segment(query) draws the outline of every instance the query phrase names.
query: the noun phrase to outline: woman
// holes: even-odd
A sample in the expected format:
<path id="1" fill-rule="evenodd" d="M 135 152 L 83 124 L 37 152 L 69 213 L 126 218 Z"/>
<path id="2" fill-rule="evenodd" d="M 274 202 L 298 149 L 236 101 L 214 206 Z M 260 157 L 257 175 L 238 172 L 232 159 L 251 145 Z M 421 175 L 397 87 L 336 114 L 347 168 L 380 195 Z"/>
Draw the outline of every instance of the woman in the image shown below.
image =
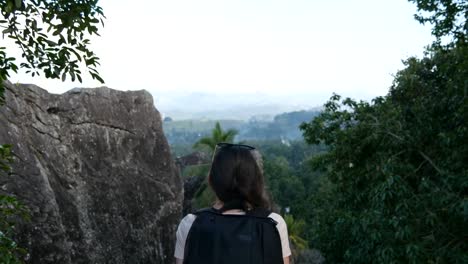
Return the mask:
<path id="1" fill-rule="evenodd" d="M 220 143 L 216 146 L 210 171 L 208 177 L 208 181 L 217 198 L 213 208 L 222 214 L 233 215 L 244 215 L 257 210 L 261 210 L 270 209 L 270 204 L 265 191 L 263 174 L 261 168 L 261 158 L 259 152 L 253 147 L 245 145 L 224 143 Z M 176 264 L 182 264 L 184 257 L 185 243 L 191 227 L 196 218 L 195 214 L 189 214 L 183 218 L 178 227 L 177 234 L 177 239 L 175 251 Z M 277 222 L 276 227 L 278 231 L 281 242 L 281 249 L 284 264 L 289 264 L 289 257 L 291 253 L 289 245 L 287 228 L 284 219 L 279 215 L 275 213 L 271 213 L 267 216 Z"/>

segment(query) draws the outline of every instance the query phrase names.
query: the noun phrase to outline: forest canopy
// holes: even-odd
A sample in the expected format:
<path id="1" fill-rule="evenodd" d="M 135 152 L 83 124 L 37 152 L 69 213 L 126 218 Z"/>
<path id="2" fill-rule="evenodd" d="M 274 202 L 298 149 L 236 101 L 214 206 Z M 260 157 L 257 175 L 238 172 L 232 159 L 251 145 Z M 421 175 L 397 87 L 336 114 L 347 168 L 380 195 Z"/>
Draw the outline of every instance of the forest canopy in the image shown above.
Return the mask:
<path id="1" fill-rule="evenodd" d="M 313 199 L 314 217 L 312 234 L 314 243 L 323 253 L 329 263 L 466 263 L 468 259 L 468 238 L 466 228 L 468 221 L 468 168 L 466 162 L 468 158 L 468 56 L 466 17 L 468 13 L 466 1 L 412 1 L 417 3 L 420 11 L 432 12 L 429 17 L 416 16 L 419 21 L 432 23 L 436 41 L 422 59 L 410 58 L 404 62 L 405 68 L 397 73 L 393 84 L 386 96 L 376 98 L 371 102 L 357 101 L 335 95 L 326 103 L 324 111 L 312 121 L 301 125 L 305 139 L 309 144 L 325 143 L 329 148 L 328 152 L 315 158 L 313 165 L 326 173 L 319 190 Z M 452 38 L 450 45 L 439 45 L 442 36 Z"/>

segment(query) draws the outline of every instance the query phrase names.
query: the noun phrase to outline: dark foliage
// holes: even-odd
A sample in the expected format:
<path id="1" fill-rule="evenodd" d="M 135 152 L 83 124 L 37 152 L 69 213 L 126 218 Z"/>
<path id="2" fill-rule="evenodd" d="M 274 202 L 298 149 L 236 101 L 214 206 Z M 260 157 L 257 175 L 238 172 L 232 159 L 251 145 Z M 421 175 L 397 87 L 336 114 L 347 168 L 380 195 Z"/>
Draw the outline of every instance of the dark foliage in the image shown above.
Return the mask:
<path id="1" fill-rule="evenodd" d="M 415 15 L 415 19 L 422 23 L 422 24 L 429 23 L 433 25 L 432 34 L 438 39 L 436 44 L 440 44 L 441 38 L 446 36 L 453 38 L 457 41 L 467 41 L 466 37 L 468 33 L 468 23 L 467 19 L 468 15 L 468 2 L 465 0 L 409 0 L 417 5 L 419 13 Z"/>
<path id="2" fill-rule="evenodd" d="M 423 59 L 411 58 L 405 62 L 406 68 L 398 73 L 388 95 L 374 99 L 372 103 L 358 102 L 348 99 L 343 100 L 337 95 L 332 97 L 322 114 L 311 122 L 301 125 L 306 141 L 313 144 L 322 142 L 329 146 L 329 152 L 315 159 L 315 166 L 327 172 L 327 177 L 322 183 L 320 193 L 314 197 L 315 218 L 313 235 L 320 248 L 331 263 L 468 263 L 468 199 L 468 98 L 468 46 L 462 42 L 452 48 L 432 51 Z"/>
<path id="3" fill-rule="evenodd" d="M 98 0 L 85 0 L 81 1 L 67 0 L 55 0 L 51 1 L 39 0 L 35 1 L 21 0 L 0 0 L 0 25 L 3 37 L 11 38 L 21 50 L 24 61 L 20 63 L 20 67 L 33 76 L 43 74 L 48 78 L 65 80 L 68 74 L 73 81 L 77 79 L 82 82 L 80 65 L 86 66 L 93 79 L 103 82 L 97 71 L 99 59 L 88 47 L 90 40 L 86 37 L 93 34 L 98 35 L 98 25 L 103 23 L 104 16 L 102 10 L 97 4 Z M 16 58 L 8 57 L 6 53 L 0 53 L 0 65 L 4 66 L 0 69 L 0 84 L 9 77 L 9 71 L 17 72 L 18 67 L 15 63 Z M 2 99 L 4 94 L 0 93 Z"/>

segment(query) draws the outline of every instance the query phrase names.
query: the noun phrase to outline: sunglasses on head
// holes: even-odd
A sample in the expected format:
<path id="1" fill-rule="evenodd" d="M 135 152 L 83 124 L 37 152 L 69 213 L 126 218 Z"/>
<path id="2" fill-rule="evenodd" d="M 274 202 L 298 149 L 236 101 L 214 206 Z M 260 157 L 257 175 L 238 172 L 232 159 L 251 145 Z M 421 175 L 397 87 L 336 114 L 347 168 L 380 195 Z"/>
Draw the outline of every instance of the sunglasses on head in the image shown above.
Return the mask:
<path id="1" fill-rule="evenodd" d="M 216 144 L 216 148 L 228 148 L 232 147 L 241 148 L 249 150 L 254 150 L 255 148 L 255 147 L 247 145 L 242 144 L 238 144 L 226 143 L 223 142 L 221 143 Z"/>

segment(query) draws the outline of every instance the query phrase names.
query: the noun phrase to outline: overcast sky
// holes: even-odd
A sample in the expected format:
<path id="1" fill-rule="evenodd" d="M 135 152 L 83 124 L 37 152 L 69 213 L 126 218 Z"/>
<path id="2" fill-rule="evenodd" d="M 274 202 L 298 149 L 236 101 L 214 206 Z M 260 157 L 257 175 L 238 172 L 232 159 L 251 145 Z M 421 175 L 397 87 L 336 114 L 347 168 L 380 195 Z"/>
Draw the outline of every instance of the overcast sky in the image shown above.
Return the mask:
<path id="1" fill-rule="evenodd" d="M 425 46 L 432 41 L 429 27 L 424 27 L 412 18 L 417 8 L 406 0 L 198 0 L 131 0 L 102 0 L 101 4 L 107 17 L 106 23 L 100 38 L 93 38 L 93 48 L 101 59 L 100 72 L 108 87 L 121 90 L 131 90 L 146 89 L 152 93 L 157 107 L 164 112 L 184 105 L 177 106 L 178 100 L 185 102 L 191 94 L 213 96 L 214 100 L 227 97 L 234 103 L 245 100 L 251 95 L 253 99 L 247 103 L 282 102 L 300 107 L 320 105 L 334 92 L 360 99 L 368 100 L 376 96 L 386 94 L 392 81 L 392 74 L 403 67 L 401 60 L 413 55 L 421 56 Z M 102 85 L 86 77 L 83 84 L 31 78 L 23 73 L 10 78 L 14 82 L 34 83 L 54 93 L 62 93 L 74 87 L 94 87 Z"/>

